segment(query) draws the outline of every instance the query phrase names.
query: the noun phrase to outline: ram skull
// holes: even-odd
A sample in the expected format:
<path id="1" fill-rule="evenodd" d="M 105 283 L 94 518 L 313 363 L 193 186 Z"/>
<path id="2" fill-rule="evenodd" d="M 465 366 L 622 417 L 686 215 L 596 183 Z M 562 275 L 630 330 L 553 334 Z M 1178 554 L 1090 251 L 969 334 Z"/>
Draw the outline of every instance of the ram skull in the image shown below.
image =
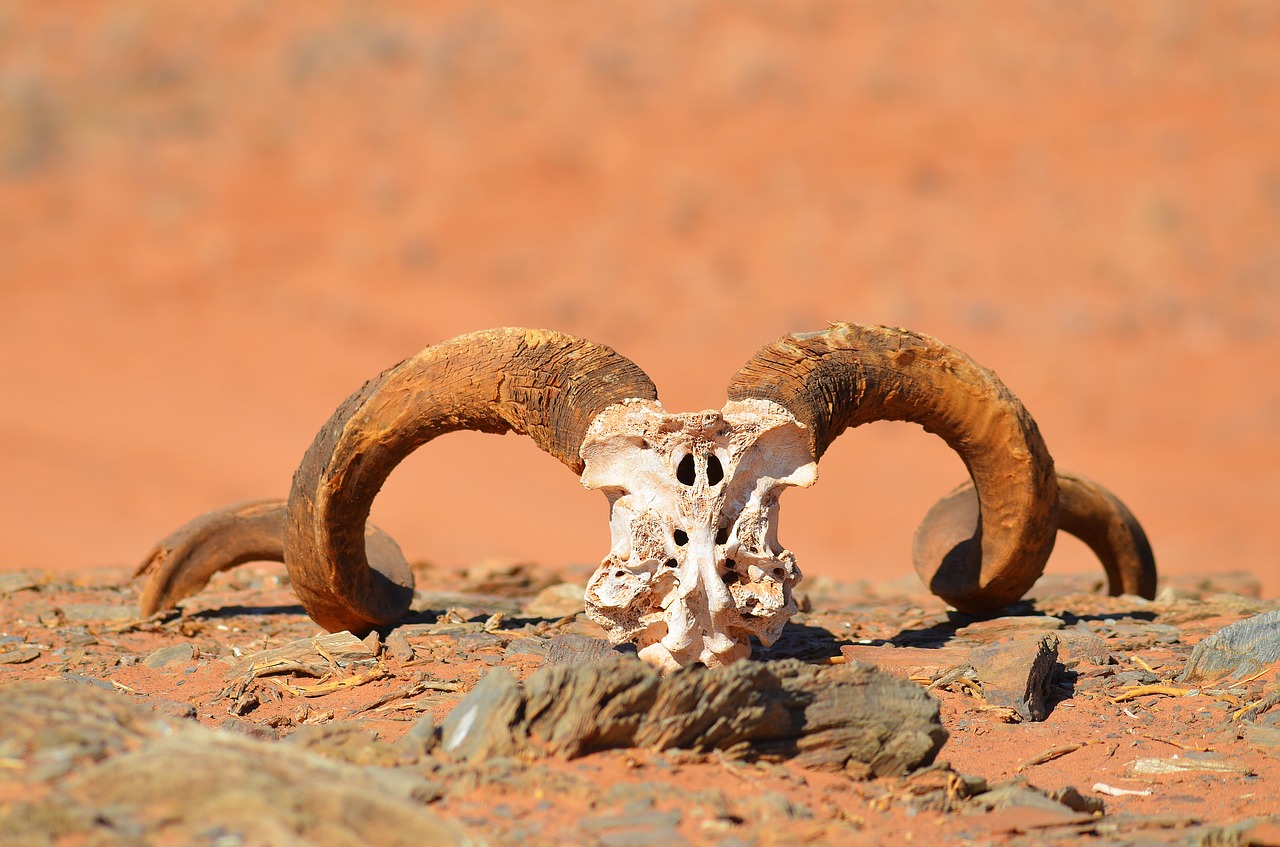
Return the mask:
<path id="1" fill-rule="evenodd" d="M 612 548 L 586 587 L 586 614 L 606 628 L 613 643 L 637 639 L 641 658 L 662 668 L 674 668 L 697 662 L 716 667 L 749 655 L 751 635 L 770 646 L 796 609 L 791 591 L 800 578 L 794 555 L 779 545 L 776 533 L 779 496 L 786 487 L 812 485 L 818 468 L 808 450 L 808 436 L 790 413 L 770 401 L 749 400 L 728 403 L 723 411 L 667 415 L 658 402 L 635 401 L 611 407 L 593 421 L 581 449 L 584 487 L 602 490 L 609 500 Z"/>
<path id="2" fill-rule="evenodd" d="M 406 455 L 439 435 L 456 430 L 523 433 L 609 498 L 611 549 L 586 588 L 586 611 L 618 643 L 635 639 L 642 658 L 668 671 L 691 664 L 722 665 L 750 655 L 752 637 L 769 646 L 796 609 L 791 594 L 801 575 L 794 558 L 777 540 L 778 498 L 787 487 L 812 485 L 823 453 L 845 429 L 878 420 L 912 421 L 943 438 L 963 459 L 972 479 L 933 507 L 916 533 L 914 567 L 932 591 L 963 611 L 989 613 L 1018 600 L 1042 573 L 1059 527 L 1082 538 L 1102 560 L 1112 593 L 1154 594 L 1155 564 L 1143 530 L 1122 502 L 1093 481 L 1056 471 L 1035 423 L 1022 405 L 994 374 L 936 339 L 899 329 L 838 324 L 822 332 L 791 335 L 761 349 L 731 381 L 723 410 L 669 415 L 644 372 L 612 349 L 557 332 L 507 328 L 474 333 L 434 345 L 371 380 L 342 404 L 316 437 L 296 473 L 289 500 L 238 504 L 201 515 L 159 543 L 138 571 L 148 575 L 140 606 L 147 616 L 201 589 L 215 572 L 252 560 L 283 560 L 307 614 L 326 629 L 361 633 L 402 620 L 413 597 L 413 575 L 395 541 L 367 522 L 373 500 L 388 475 Z"/>

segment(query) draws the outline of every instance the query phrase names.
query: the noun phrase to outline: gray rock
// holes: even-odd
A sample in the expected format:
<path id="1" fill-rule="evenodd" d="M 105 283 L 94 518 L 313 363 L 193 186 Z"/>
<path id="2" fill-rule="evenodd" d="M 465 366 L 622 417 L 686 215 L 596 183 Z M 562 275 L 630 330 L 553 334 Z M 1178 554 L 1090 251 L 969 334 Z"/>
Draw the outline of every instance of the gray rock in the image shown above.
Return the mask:
<path id="1" fill-rule="evenodd" d="M 549 644 L 549 639 L 533 637 L 524 637 L 511 640 L 505 649 L 504 655 L 508 657 L 519 655 L 546 656 Z"/>
<path id="2" fill-rule="evenodd" d="M 547 655 L 549 663 L 559 665 L 572 664 L 616 658 L 622 655 L 615 652 L 612 644 L 608 640 L 570 633 L 556 636 L 551 639 L 547 647 Z"/>
<path id="3" fill-rule="evenodd" d="M 389 780 L 382 771 L 325 759 L 295 745 L 268 743 L 167 718 L 130 699 L 87 686 L 58 683 L 19 683 L 7 686 L 0 702 L 0 740 L 9 751 L 32 762 L 26 778 L 54 780 L 36 799 L 19 799 L 0 806 L 0 828 L 6 844 L 46 844 L 69 840 L 110 847 L 148 843 L 304 844 L 328 847 L 368 844 L 408 847 L 473 844 L 457 827 L 424 808 L 415 791 L 429 797 L 430 784 L 402 772 Z"/>
<path id="4" fill-rule="evenodd" d="M 0 574 L 0 595 L 5 595 L 24 590 L 33 590 L 38 589 L 38 585 L 30 575 L 24 572 L 19 571 Z"/>
<path id="5" fill-rule="evenodd" d="M 573 757 L 604 749 L 634 746 L 652 749 L 724 750 L 735 756 L 788 756 L 807 767 L 840 771 L 853 762 L 864 765 L 854 770 L 882 775 L 901 774 L 931 760 L 947 736 L 938 718 L 938 705 L 916 685 L 867 668 L 842 665 L 819 667 L 792 660 L 737 663 L 724 669 L 688 668 L 665 677 L 637 660 L 543 666 L 521 687 L 505 669 L 492 670 L 445 720 L 441 745 L 450 756 L 465 760 L 545 753 Z"/>
<path id="6" fill-rule="evenodd" d="M 1179 681 L 1188 684 L 1215 682 L 1224 678 L 1239 680 L 1258 674 L 1268 666 L 1280 661 L 1280 611 L 1270 611 L 1238 621 L 1209 636 L 1196 645 Z"/>
<path id="7" fill-rule="evenodd" d="M 161 648 L 153 652 L 143 659 L 142 664 L 148 668 L 159 669 L 175 663 L 187 664 L 195 660 L 195 651 L 191 644 L 184 642 Z"/>
<path id="8" fill-rule="evenodd" d="M 516 721 L 516 713 L 521 703 L 519 686 L 514 676 L 504 668 L 499 667 L 490 671 L 461 702 L 446 716 L 441 729 L 441 747 L 444 752 L 458 759 L 466 760 L 508 754 L 513 746 L 504 730 Z"/>
<path id="9" fill-rule="evenodd" d="M 120 622 L 135 620 L 138 616 L 137 609 L 131 604 L 121 603 L 99 604 L 89 604 L 69 603 L 59 607 L 67 624 L 87 623 Z"/>
<path id="10" fill-rule="evenodd" d="M 39 648 L 23 647 L 17 649 L 0 652 L 0 664 L 20 664 L 32 661 L 41 655 Z"/>
<path id="11" fill-rule="evenodd" d="M 993 705 L 1011 707 L 1026 721 L 1043 721 L 1048 713 L 1048 695 L 1053 683 L 1058 657 L 1058 638 L 1056 634 L 1045 635 L 1008 642 L 974 650 L 970 655 L 970 661 L 982 685 L 984 698 Z"/>

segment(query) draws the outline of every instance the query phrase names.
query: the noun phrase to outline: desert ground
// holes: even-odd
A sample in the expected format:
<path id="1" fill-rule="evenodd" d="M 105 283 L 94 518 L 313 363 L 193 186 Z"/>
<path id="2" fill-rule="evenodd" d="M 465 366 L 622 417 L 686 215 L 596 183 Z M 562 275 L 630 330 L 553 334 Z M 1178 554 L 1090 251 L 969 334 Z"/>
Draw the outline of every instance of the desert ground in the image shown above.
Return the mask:
<path id="1" fill-rule="evenodd" d="M 30 657 L 0 667 L 0 686 L 69 675 L 106 681 L 124 699 L 186 703 L 201 726 L 233 719 L 286 737 L 313 717 L 283 688 L 251 710 L 221 695 L 229 657 L 315 636 L 277 566 L 227 575 L 179 615 L 137 624 L 135 568 L 156 540 L 201 511 L 235 501 L 285 495 L 300 456 L 336 406 L 366 380 L 430 343 L 497 325 L 553 328 L 609 345 L 644 368 L 673 412 L 721 407 L 728 378 L 765 342 L 839 321 L 900 326 L 941 338 L 997 372 L 1033 414 L 1059 467 L 1095 477 L 1122 497 L 1147 528 L 1166 590 L 1153 605 L 1095 597 L 1100 568 L 1080 542 L 1062 537 L 1034 603 L 1013 613 L 1091 630 L 1108 648 L 1083 664 L 1064 649 L 1049 719 L 1007 723 L 963 683 L 933 688 L 949 738 L 937 759 L 995 786 L 1041 751 L 1104 738 L 1022 772 L 1045 792 L 1132 776 L 1131 762 L 1177 752 L 1131 730 L 1237 763 L 1243 770 L 1157 776 L 1152 795 L 1107 796 L 1105 814 L 1074 823 L 1100 840 L 1227 838 L 1275 839 L 1240 822 L 1280 811 L 1254 784 L 1275 778 L 1274 755 L 1244 724 L 1265 725 L 1266 675 L 1218 695 L 1156 694 L 1111 702 L 1145 673 L 1174 686 L 1191 648 L 1215 627 L 1269 609 L 1280 594 L 1280 562 L 1271 532 L 1280 492 L 1280 8 L 1270 2 L 1003 4 L 785 2 L 585 4 L 160 2 L 11 3 L 0 8 L 0 558 L 4 652 Z M 579 585 L 609 547 L 606 503 L 526 439 L 455 433 L 416 452 L 390 478 L 371 515 L 416 563 L 421 601 L 409 654 L 372 652 L 388 675 L 307 707 L 335 717 L 426 681 L 457 686 L 375 705 L 442 720 L 489 664 L 532 675 L 543 655 L 510 650 L 514 639 L 598 638 L 585 620 L 528 614 L 543 584 Z M 965 478 L 964 466 L 940 441 L 908 424 L 878 423 L 845 433 L 822 459 L 818 484 L 783 497 L 781 538 L 805 571 L 812 607 L 793 633 L 831 632 L 830 644 L 778 654 L 827 664 L 851 645 L 969 649 L 961 622 L 912 582 L 910 535 L 931 503 Z M 424 807 L 470 838 L 502 840 L 526 816 L 535 842 L 576 816 L 674 809 L 666 796 L 588 791 L 637 768 L 650 788 L 713 782 L 733 798 L 769 795 L 777 814 L 708 801 L 651 837 L 727 844 L 846 834 L 887 843 L 911 820 L 961 842 L 1020 838 L 1027 825 L 957 825 L 959 812 L 899 804 L 895 778 L 814 775 L 792 761 L 726 765 L 713 754 L 632 750 L 520 764 L 562 774 L 564 797 L 515 802 L 534 770 L 491 781 L 470 771 Z M 5 810 L 29 810 L 61 775 L 8 746 L 0 751 Z M 398 743 L 408 724 L 359 715 L 382 744 Z M 525 573 L 532 583 L 478 590 L 483 573 Z M 577 831 L 585 842 L 624 843 L 615 826 Z M 152 669 L 144 659 L 186 644 L 190 656 Z M 479 634 L 495 638 L 484 650 L 448 641 Z"/>

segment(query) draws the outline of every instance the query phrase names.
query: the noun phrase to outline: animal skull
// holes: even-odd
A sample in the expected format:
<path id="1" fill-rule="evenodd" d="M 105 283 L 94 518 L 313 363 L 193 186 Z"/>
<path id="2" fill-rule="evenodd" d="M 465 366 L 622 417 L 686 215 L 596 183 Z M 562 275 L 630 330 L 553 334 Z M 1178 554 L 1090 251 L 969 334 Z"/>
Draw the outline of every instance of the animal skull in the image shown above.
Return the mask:
<path id="1" fill-rule="evenodd" d="M 723 410 L 669 415 L 657 401 L 632 401 L 609 407 L 591 423 L 580 451 L 585 464 L 582 485 L 603 491 L 610 502 L 611 550 L 586 587 L 587 616 L 606 628 L 615 644 L 637 639 L 642 659 L 667 671 L 698 662 L 711 666 L 724 665 L 751 654 L 750 636 L 772 645 L 796 608 L 791 591 L 801 577 L 794 555 L 779 545 L 776 533 L 779 495 L 789 486 L 807 487 L 817 479 L 817 465 L 809 451 L 809 434 L 786 409 L 768 400 L 730 401 Z"/>
<path id="2" fill-rule="evenodd" d="M 785 487 L 812 485 L 821 456 L 844 430 L 877 420 L 911 421 L 940 436 L 962 457 L 973 481 L 935 505 L 917 533 L 913 557 L 918 572 L 932 591 L 964 612 L 989 613 L 1019 599 L 1041 574 L 1059 527 L 1082 538 L 1102 558 L 1111 591 L 1155 596 L 1155 563 L 1143 531 L 1124 504 L 1096 483 L 1056 471 L 1033 419 L 995 375 L 941 341 L 899 329 L 837 323 L 820 332 L 788 335 L 760 349 L 730 381 L 724 410 L 672 415 L 663 411 L 653 382 L 632 362 L 606 346 L 547 330 L 499 327 L 434 344 L 370 380 L 338 407 L 302 458 L 288 499 L 237 504 L 199 516 L 158 543 L 139 571 L 149 576 L 140 603 L 146 617 L 201 589 L 213 574 L 252 559 L 283 560 L 303 608 L 323 628 L 361 633 L 402 621 L 414 597 L 414 574 L 394 540 L 367 522 L 373 499 L 401 459 L 439 435 L 460 430 L 523 434 L 609 498 L 612 548 L 586 590 L 587 611 L 618 642 L 636 638 L 642 658 L 667 670 L 698 662 L 719 666 L 749 655 L 751 635 L 770 645 L 795 609 L 791 593 L 801 574 L 776 537 L 778 498 Z"/>

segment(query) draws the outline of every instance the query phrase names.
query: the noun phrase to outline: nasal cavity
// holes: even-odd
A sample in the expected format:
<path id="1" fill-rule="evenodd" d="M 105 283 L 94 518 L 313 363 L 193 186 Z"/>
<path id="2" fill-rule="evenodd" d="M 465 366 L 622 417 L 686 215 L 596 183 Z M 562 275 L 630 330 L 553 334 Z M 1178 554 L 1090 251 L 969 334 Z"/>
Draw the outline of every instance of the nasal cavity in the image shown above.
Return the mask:
<path id="1" fill-rule="evenodd" d="M 693 486 L 696 480 L 696 471 L 695 462 L 693 454 L 686 454 L 677 467 L 676 475 L 679 482 L 684 485 L 689 486 Z"/>
<path id="2" fill-rule="evenodd" d="M 678 529 L 673 532 L 673 538 L 677 546 L 683 546 L 688 543 L 689 537 L 685 531 Z"/>
<path id="3" fill-rule="evenodd" d="M 710 486 L 718 485 L 724 478 L 723 468 L 718 458 L 714 454 L 710 454 L 707 460 L 707 479 Z"/>

